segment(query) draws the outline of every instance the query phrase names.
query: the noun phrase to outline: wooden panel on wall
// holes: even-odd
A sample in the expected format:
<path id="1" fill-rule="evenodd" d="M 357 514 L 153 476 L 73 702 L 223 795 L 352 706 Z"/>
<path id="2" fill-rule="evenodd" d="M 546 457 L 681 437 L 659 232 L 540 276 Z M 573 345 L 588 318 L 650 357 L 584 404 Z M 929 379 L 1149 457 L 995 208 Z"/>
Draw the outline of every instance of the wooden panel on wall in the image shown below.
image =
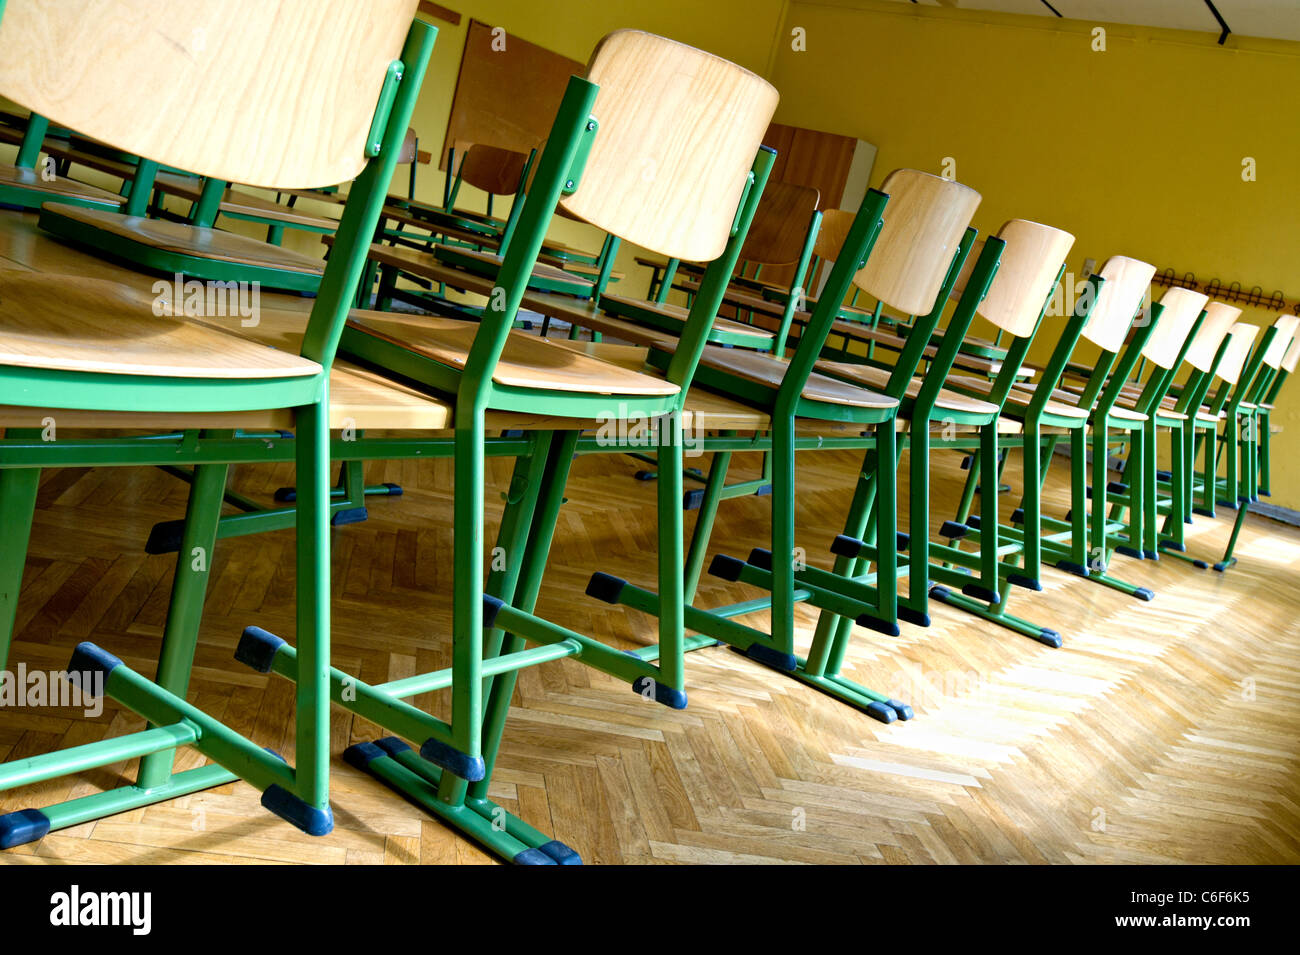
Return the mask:
<path id="1" fill-rule="evenodd" d="M 772 174 L 773 180 L 816 188 L 821 196 L 820 209 L 843 208 L 855 211 L 865 193 L 875 153 L 875 146 L 850 136 L 773 123 L 769 127 L 764 143 L 778 151 Z"/>
<path id="2" fill-rule="evenodd" d="M 494 27 L 476 20 L 470 20 L 439 166 L 446 169 L 447 149 L 454 146 L 458 153 L 477 142 L 525 153 L 538 146 L 546 139 L 570 76 L 585 73 L 586 65 L 509 33 L 493 33 Z"/>

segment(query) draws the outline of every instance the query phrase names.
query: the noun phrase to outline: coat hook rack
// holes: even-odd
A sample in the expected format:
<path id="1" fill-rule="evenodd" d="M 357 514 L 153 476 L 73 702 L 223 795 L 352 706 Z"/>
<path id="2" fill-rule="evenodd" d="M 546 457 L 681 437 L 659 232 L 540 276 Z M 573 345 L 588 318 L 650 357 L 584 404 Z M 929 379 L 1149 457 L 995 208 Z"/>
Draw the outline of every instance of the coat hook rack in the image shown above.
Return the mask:
<path id="1" fill-rule="evenodd" d="M 1259 285 L 1246 289 L 1238 282 L 1224 283 L 1216 277 L 1200 284 L 1193 272 L 1184 272 L 1180 276 L 1174 268 L 1165 268 L 1157 273 L 1152 283 L 1164 287 L 1182 287 L 1201 292 L 1211 297 L 1231 304 L 1262 308 L 1274 312 L 1288 311 L 1300 317 L 1300 298 L 1291 298 L 1281 291 L 1267 293 Z"/>

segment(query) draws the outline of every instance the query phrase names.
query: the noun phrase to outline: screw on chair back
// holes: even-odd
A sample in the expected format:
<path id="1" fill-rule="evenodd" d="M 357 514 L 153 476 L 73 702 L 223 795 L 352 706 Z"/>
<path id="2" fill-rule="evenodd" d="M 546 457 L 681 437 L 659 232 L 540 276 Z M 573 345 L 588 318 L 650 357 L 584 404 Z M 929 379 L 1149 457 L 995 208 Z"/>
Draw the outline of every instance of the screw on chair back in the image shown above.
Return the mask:
<path id="1" fill-rule="evenodd" d="M 484 144 L 473 144 L 465 153 L 458 170 L 461 181 L 492 195 L 512 195 L 518 191 L 528 157 L 526 153 Z"/>
<path id="2" fill-rule="evenodd" d="M 1238 321 L 1229 331 L 1227 347 L 1215 371 L 1217 377 L 1231 385 L 1237 384 L 1253 343 L 1260 329 L 1256 326 Z"/>
<path id="3" fill-rule="evenodd" d="M 816 210 L 821 197 L 817 189 L 781 182 L 768 182 L 756 210 L 740 254 L 743 261 L 764 265 L 787 265 L 795 263 L 799 259 L 805 244 L 811 216 Z"/>
<path id="4" fill-rule="evenodd" d="M 912 315 L 926 315 L 932 311 L 963 236 L 981 200 L 979 192 L 957 182 L 910 169 L 892 171 L 879 190 L 889 196 L 881 230 L 866 264 L 853 277 L 854 284 L 885 304 Z"/>
<path id="5" fill-rule="evenodd" d="M 1090 312 L 1088 321 L 1081 334 L 1106 352 L 1117 353 L 1121 350 L 1129 330 L 1144 300 L 1155 272 L 1154 266 L 1126 256 L 1112 256 L 1104 264 L 1100 275 L 1105 281 Z"/>
<path id="6" fill-rule="evenodd" d="M 1214 368 L 1214 363 L 1224 339 L 1235 325 L 1240 317 L 1241 309 L 1222 302 L 1212 301 L 1205 306 L 1206 318 L 1194 337 L 1185 359 L 1193 367 L 1202 373 L 1210 373 Z"/>
<path id="7" fill-rule="evenodd" d="M 1144 358 L 1163 369 L 1171 369 L 1175 364 L 1186 340 L 1208 302 L 1208 296 L 1190 289 L 1175 286 L 1168 289 L 1161 298 L 1160 303 L 1163 308 L 1160 320 L 1140 352 Z"/>
<path id="8" fill-rule="evenodd" d="M 55 4 L 14 0 L 0 22 L 0 94 L 58 123 L 128 152 L 207 177 L 273 188 L 315 187 L 348 181 L 358 176 L 366 160 L 365 148 L 390 63 L 399 56 L 418 0 L 342 0 L 324 5 L 317 0 L 194 0 L 163 5 L 154 0 L 61 0 Z"/>
<path id="9" fill-rule="evenodd" d="M 600 87 L 592 114 L 600 124 L 575 192 L 562 200 L 563 208 L 604 231 L 667 257 L 699 262 L 718 259 L 727 243 L 757 150 L 779 99 L 776 89 L 760 77 L 728 61 L 680 43 L 640 31 L 622 29 L 605 37 L 593 53 L 586 79 Z"/>
<path id="10" fill-rule="evenodd" d="M 979 314 L 999 328 L 1016 337 L 1023 338 L 1033 334 L 1056 283 L 1066 256 L 1073 245 L 1074 236 L 1059 229 L 1027 220 L 1015 219 L 1004 224 L 997 234 L 1006 244 L 1001 257 L 998 271 L 977 310 Z M 963 289 L 978 257 L 979 249 L 973 246 L 957 282 Z"/>

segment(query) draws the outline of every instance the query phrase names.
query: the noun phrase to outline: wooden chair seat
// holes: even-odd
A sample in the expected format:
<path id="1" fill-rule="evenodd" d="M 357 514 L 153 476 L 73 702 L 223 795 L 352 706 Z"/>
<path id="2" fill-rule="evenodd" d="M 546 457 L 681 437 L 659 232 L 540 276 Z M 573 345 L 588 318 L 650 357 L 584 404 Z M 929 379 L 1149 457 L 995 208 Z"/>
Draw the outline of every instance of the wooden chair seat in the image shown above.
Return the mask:
<path id="1" fill-rule="evenodd" d="M 869 365 L 843 362 L 820 361 L 816 367 L 827 374 L 840 379 L 847 380 L 874 390 L 882 390 L 887 387 L 891 374 L 888 370 Z M 941 390 L 935 404 L 936 409 L 966 414 L 994 416 L 999 412 L 996 405 L 967 396 L 945 388 Z M 907 398 L 914 398 L 919 394 L 923 381 L 918 377 L 914 377 L 909 381 L 905 394 Z"/>
<path id="2" fill-rule="evenodd" d="M 52 370 L 180 378 L 254 379 L 308 376 L 320 372 L 320 365 L 291 353 L 268 348 L 222 330 L 209 321 L 155 314 L 155 298 L 148 293 L 112 282 L 72 275 L 37 274 L 12 270 L 0 272 L 0 364 Z"/>
<path id="3" fill-rule="evenodd" d="M 562 281 L 568 284 L 588 288 L 594 287 L 594 283 L 571 271 L 547 263 L 539 262 L 533 268 L 533 275 L 538 278 Z M 499 269 L 504 259 L 498 253 L 457 248 L 447 251 L 457 256 L 481 262 L 485 265 Z M 435 258 L 439 252 L 434 252 Z"/>
<path id="4" fill-rule="evenodd" d="M 492 379 L 503 386 L 575 393 L 657 396 L 677 394 L 680 388 L 657 376 L 628 370 L 560 347 L 548 340 L 512 331 Z M 348 321 L 349 327 L 374 336 L 451 367 L 463 368 L 478 329 L 475 323 L 425 316 L 401 316 L 394 312 L 352 311 Z"/>
<path id="5" fill-rule="evenodd" d="M 123 201 L 122 197 L 109 191 L 62 176 L 57 176 L 49 181 L 43 178 L 38 171 L 9 165 L 0 165 L 0 185 L 26 188 L 31 190 L 76 200 L 97 202 L 105 206 L 120 207 Z"/>
<path id="6" fill-rule="evenodd" d="M 700 362 L 703 366 L 732 375 L 743 380 L 775 389 L 779 388 L 788 366 L 787 361 L 767 353 L 737 349 L 729 349 L 711 345 L 705 348 Z M 831 404 L 870 409 L 886 409 L 898 406 L 897 400 L 856 385 L 814 372 L 809 375 L 801 394 L 806 399 Z M 670 352 L 675 347 L 674 343 L 658 346 Z"/>
<path id="7" fill-rule="evenodd" d="M 730 319 L 717 317 L 712 325 L 715 331 L 725 331 L 732 343 L 760 349 L 770 348 L 773 336 L 770 331 Z M 689 315 L 689 309 L 673 303 L 660 303 L 606 293 L 602 298 L 602 302 L 613 303 L 642 311 L 654 313 L 684 325 Z"/>
<path id="8" fill-rule="evenodd" d="M 280 222 L 289 225 L 332 231 L 338 228 L 338 220 L 309 214 L 248 193 L 238 191 L 228 186 L 219 207 L 221 212 L 234 215 L 249 216 Z M 202 192 L 203 182 L 196 178 L 169 173 L 160 173 L 155 178 L 156 188 L 171 195 L 193 202 L 197 202 Z"/>
<path id="9" fill-rule="evenodd" d="M 1082 412 L 1086 415 L 1090 414 L 1090 409 L 1082 409 L 1078 403 L 1082 396 L 1074 393 L 1054 390 L 1048 408 L 1055 414 L 1054 406 L 1070 407 Z M 1111 409 L 1109 414 L 1112 419 L 1120 422 L 1139 423 L 1147 420 L 1147 415 L 1141 413 L 1119 401 Z M 1022 395 L 1026 398 L 1032 399 L 1033 394 L 1018 388 L 1012 390 L 1012 395 Z"/>
<path id="10" fill-rule="evenodd" d="M 1089 410 L 1080 408 L 1076 403 L 1051 399 L 1047 403 L 1044 410 L 1048 413 L 1058 417 L 1083 422 L 1088 420 Z M 994 383 L 986 379 L 957 375 L 953 375 L 948 378 L 948 384 L 960 389 L 986 395 L 992 393 Z M 1012 388 L 1009 393 L 1004 408 L 1009 407 L 1019 410 L 1028 410 L 1033 399 L 1033 393 L 1017 388 Z"/>
<path id="11" fill-rule="evenodd" d="M 688 393 L 683 410 L 682 423 L 684 429 L 701 431 L 716 431 L 767 432 L 771 426 L 771 417 L 767 412 L 704 388 L 692 387 Z M 555 344 L 634 370 L 644 367 L 649 349 L 642 346 L 600 342 L 562 340 Z M 796 432 L 801 435 L 849 436 L 861 434 L 861 424 L 800 418 L 796 424 Z"/>
<path id="12" fill-rule="evenodd" d="M 126 215 L 112 211 L 47 204 L 41 208 L 43 215 L 56 215 L 79 225 L 97 229 L 138 244 L 182 255 L 307 274 L 323 274 L 325 261 L 255 239 L 212 228 L 199 228 L 183 223 Z"/>

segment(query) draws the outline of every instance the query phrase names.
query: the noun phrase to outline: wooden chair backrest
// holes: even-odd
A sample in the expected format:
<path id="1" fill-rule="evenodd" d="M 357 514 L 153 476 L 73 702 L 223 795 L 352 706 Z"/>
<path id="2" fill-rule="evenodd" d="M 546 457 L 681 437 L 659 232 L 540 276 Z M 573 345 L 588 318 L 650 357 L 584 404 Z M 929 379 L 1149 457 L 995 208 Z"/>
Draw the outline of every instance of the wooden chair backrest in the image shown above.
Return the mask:
<path id="1" fill-rule="evenodd" d="M 1081 335 L 1108 352 L 1118 352 L 1123 346 L 1127 334 L 1143 301 L 1155 272 L 1154 266 L 1126 256 L 1112 256 L 1104 264 L 1100 274 L 1105 281 L 1092 307 Z"/>
<path id="2" fill-rule="evenodd" d="M 701 263 L 720 257 L 730 236 L 752 165 L 779 99 L 776 89 L 761 77 L 712 54 L 643 31 L 619 30 L 604 37 L 593 53 L 586 77 L 599 88 L 592 114 L 600 125 L 575 192 L 562 200 L 563 207 L 596 227 L 661 255 Z"/>
<path id="3" fill-rule="evenodd" d="M 804 246 L 812 214 L 817 208 L 820 198 L 818 189 L 781 182 L 774 183 L 769 181 L 757 207 L 740 254 L 743 261 L 767 265 L 788 265 L 797 262 Z"/>
<path id="4" fill-rule="evenodd" d="M 1205 306 L 1206 318 L 1195 336 L 1186 356 L 1186 361 L 1201 372 L 1209 372 L 1213 367 L 1215 357 L 1224 339 L 1240 318 L 1241 309 L 1222 302 L 1212 301 Z"/>
<path id="5" fill-rule="evenodd" d="M 1282 361 L 1282 367 L 1288 374 L 1293 373 L 1300 362 L 1300 336 L 1297 336 L 1292 342 L 1285 355 Z"/>
<path id="6" fill-rule="evenodd" d="M 901 169 L 888 174 L 880 190 L 890 196 L 883 215 L 883 226 L 865 266 L 856 273 L 853 280 L 858 287 L 886 304 L 911 315 L 927 315 L 931 312 L 960 242 L 981 200 L 979 192 L 957 182 L 911 169 Z"/>
<path id="7" fill-rule="evenodd" d="M 1175 286 L 1168 288 L 1159 301 L 1163 308 L 1162 316 L 1141 351 L 1144 358 L 1162 368 L 1168 369 L 1173 366 L 1197 319 L 1208 303 L 1208 296 L 1190 289 Z"/>
<path id="8" fill-rule="evenodd" d="M 1282 362 L 1288 348 L 1295 337 L 1296 327 L 1300 323 L 1300 319 L 1292 315 L 1281 315 L 1275 321 L 1273 326 L 1276 330 L 1262 359 L 1265 364 L 1274 369 L 1281 367 Z"/>
<path id="9" fill-rule="evenodd" d="M 998 270 L 977 312 L 996 326 L 1017 337 L 1025 337 L 1033 333 L 1066 257 L 1074 242 L 1074 236 L 1061 230 L 1032 221 L 1016 219 L 1005 223 L 997 235 L 1007 243 L 1002 253 Z M 962 288 L 980 251 L 973 247 L 966 260 L 970 268 L 963 268 Z"/>
<path id="10" fill-rule="evenodd" d="M 1253 325 L 1239 322 L 1234 324 L 1229 332 L 1229 344 L 1216 371 L 1219 378 L 1233 385 L 1237 384 L 1254 340 L 1257 336 L 1260 329 Z"/>
<path id="11" fill-rule="evenodd" d="M 462 181 L 492 195 L 514 195 L 518 190 L 523 170 L 528 158 L 527 154 L 499 147 L 482 144 L 474 144 L 466 151 L 458 169 Z"/>
<path id="12" fill-rule="evenodd" d="M 814 243 L 814 254 L 824 261 L 835 261 L 838 257 L 856 214 L 845 210 L 829 209 L 823 211 L 822 223 Z"/>
<path id="13" fill-rule="evenodd" d="M 365 164 L 367 140 L 390 64 L 400 55 L 419 0 L 186 0 L 164 4 L 155 0 L 9 0 L 0 23 L 0 93 L 59 124 L 99 139 L 119 149 L 205 176 L 263 187 L 304 188 L 335 184 L 356 178 Z"/>

